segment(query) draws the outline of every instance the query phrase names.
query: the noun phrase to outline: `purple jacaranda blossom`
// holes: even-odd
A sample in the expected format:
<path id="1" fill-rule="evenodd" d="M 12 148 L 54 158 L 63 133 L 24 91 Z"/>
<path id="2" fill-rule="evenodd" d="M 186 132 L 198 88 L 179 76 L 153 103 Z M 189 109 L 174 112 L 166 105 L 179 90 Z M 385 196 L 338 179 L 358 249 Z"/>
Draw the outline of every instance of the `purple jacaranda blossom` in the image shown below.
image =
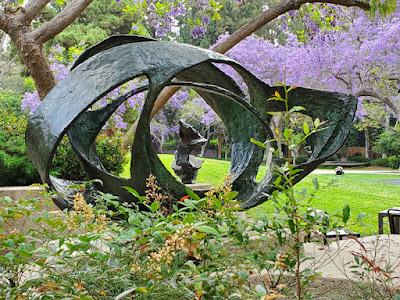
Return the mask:
<path id="1" fill-rule="evenodd" d="M 113 119 L 115 123 L 115 127 L 119 129 L 127 129 L 127 123 L 123 121 L 123 118 L 119 115 L 118 114 L 114 114 L 113 117 Z"/>
<path id="2" fill-rule="evenodd" d="M 41 101 L 37 92 L 30 93 L 26 92 L 28 93 L 25 93 L 21 103 L 21 110 L 27 113 L 33 113 L 37 108 L 40 104 Z"/>
<path id="3" fill-rule="evenodd" d="M 200 38 L 204 36 L 206 32 L 206 29 L 204 27 L 200 26 L 198 26 L 196 25 L 193 29 L 191 33 L 192 37 L 195 39 L 196 39 Z"/>

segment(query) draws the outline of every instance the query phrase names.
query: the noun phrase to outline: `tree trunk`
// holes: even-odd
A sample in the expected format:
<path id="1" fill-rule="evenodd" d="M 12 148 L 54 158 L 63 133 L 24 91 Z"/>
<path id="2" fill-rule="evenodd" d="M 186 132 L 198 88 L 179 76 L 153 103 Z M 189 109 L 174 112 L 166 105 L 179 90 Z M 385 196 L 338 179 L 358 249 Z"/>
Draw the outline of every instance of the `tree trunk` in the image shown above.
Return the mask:
<path id="1" fill-rule="evenodd" d="M 222 154 L 223 142 L 220 136 L 218 136 L 217 141 L 218 141 L 217 150 L 217 158 L 220 159 L 222 158 Z"/>
<path id="2" fill-rule="evenodd" d="M 206 137 L 207 141 L 201 148 L 200 155 L 202 157 L 204 157 L 205 152 L 210 139 L 210 129 L 211 128 L 207 127 L 205 139 Z"/>
<path id="3" fill-rule="evenodd" d="M 30 74 L 35 82 L 38 93 L 40 98 L 42 99 L 49 93 L 51 89 L 55 86 L 56 82 L 55 78 L 49 64 L 43 53 L 41 46 L 31 42 L 23 42 L 21 43 L 14 43 L 19 46 L 17 46 L 22 59 L 24 63 L 28 69 Z"/>
<path id="4" fill-rule="evenodd" d="M 41 45 L 37 43 L 31 35 L 30 25 L 17 23 L 10 27 L 8 32 L 11 39 L 14 44 L 21 59 L 35 82 L 38 93 L 40 98 L 43 99 L 47 94 L 55 85 L 56 81 L 52 71 L 48 62 L 44 55 Z"/>
<path id="5" fill-rule="evenodd" d="M 370 144 L 369 133 L 367 128 L 364 132 L 365 134 L 365 158 L 368 159 L 369 159 L 369 154 Z"/>

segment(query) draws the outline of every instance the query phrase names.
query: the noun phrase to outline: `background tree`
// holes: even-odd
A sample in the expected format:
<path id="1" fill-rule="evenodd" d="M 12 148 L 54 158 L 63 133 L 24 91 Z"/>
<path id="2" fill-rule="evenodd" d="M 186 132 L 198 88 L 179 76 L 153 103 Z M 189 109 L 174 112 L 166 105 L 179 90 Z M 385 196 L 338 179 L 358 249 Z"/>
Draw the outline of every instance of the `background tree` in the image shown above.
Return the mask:
<path id="1" fill-rule="evenodd" d="M 21 59 L 35 81 L 38 92 L 42 99 L 55 85 L 55 79 L 48 62 L 43 52 L 43 44 L 51 39 L 61 32 L 77 18 L 80 14 L 93 1 L 89 0 L 71 0 L 52 18 L 48 21 L 42 22 L 39 26 L 35 26 L 37 18 L 42 16 L 42 13 L 50 2 L 50 0 L 31 0 L 21 7 L 18 3 L 12 2 L 2 3 L 2 10 L 0 13 L 0 29 L 9 35 Z"/>

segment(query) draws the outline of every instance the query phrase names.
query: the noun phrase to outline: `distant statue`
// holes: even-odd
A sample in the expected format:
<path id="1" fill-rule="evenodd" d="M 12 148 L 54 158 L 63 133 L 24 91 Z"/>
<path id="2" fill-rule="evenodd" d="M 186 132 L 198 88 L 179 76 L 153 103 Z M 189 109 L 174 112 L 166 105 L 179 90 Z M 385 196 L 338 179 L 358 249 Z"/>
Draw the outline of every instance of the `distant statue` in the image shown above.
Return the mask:
<path id="1" fill-rule="evenodd" d="M 172 164 L 172 168 L 175 172 L 180 178 L 183 183 L 188 184 L 192 184 L 196 178 L 198 171 L 201 167 L 203 162 L 202 160 L 197 158 L 190 153 L 194 150 L 199 150 L 208 140 L 201 136 L 199 132 L 190 125 L 180 120 L 179 123 L 180 127 L 179 134 L 180 140 L 177 151 L 175 153 L 175 158 Z"/>
<path id="2" fill-rule="evenodd" d="M 338 165 L 335 169 L 336 176 L 337 175 L 343 175 L 344 174 L 344 170 L 343 167 L 339 166 Z"/>

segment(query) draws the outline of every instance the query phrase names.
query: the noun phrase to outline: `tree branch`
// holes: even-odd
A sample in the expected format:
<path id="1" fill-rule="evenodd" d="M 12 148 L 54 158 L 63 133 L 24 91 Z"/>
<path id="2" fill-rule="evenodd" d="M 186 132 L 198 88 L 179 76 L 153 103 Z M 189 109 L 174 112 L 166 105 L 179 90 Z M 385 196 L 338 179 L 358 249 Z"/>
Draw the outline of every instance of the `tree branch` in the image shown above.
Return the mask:
<path id="1" fill-rule="evenodd" d="M 67 27 L 90 5 L 93 0 L 71 0 L 61 12 L 52 19 L 35 30 L 32 33 L 33 36 L 39 44 L 42 44 L 49 40 L 65 29 Z"/>
<path id="2" fill-rule="evenodd" d="M 30 0 L 24 7 L 24 14 L 22 14 L 22 18 L 26 23 L 30 23 L 34 18 L 38 16 L 41 12 L 51 0 Z"/>
<path id="3" fill-rule="evenodd" d="M 7 25 L 6 27 L 7 21 L 7 16 L 4 11 L 0 11 L 0 29 L 4 31 L 5 33 L 7 29 L 6 30 Z"/>
<path id="4" fill-rule="evenodd" d="M 395 114 L 397 116 L 399 116 L 400 114 L 400 109 L 387 97 L 379 95 L 376 93 L 372 91 L 364 90 L 360 90 L 360 91 L 354 94 L 354 96 L 359 97 L 371 97 L 377 99 L 388 106 Z"/>
<path id="5" fill-rule="evenodd" d="M 278 17 L 290 11 L 299 9 L 301 5 L 308 3 L 328 3 L 335 4 L 348 7 L 358 7 L 364 10 L 370 10 L 370 5 L 364 1 L 354 0 L 284 0 L 277 5 L 267 10 L 262 13 L 257 17 L 250 22 L 240 28 L 231 35 L 223 42 L 211 49 L 214 51 L 222 53 L 225 53 L 241 41 L 246 37 L 252 34 L 260 28 Z"/>

